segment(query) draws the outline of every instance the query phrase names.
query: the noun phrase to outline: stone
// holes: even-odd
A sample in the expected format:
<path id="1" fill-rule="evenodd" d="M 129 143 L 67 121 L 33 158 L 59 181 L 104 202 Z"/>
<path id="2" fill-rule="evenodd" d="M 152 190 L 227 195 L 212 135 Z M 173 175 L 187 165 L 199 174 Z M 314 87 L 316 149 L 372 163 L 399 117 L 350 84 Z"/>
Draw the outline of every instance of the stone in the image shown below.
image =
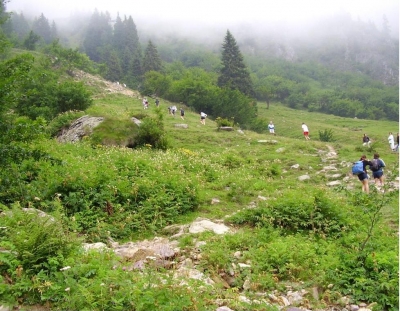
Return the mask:
<path id="1" fill-rule="evenodd" d="M 332 181 L 326 184 L 328 186 L 336 186 L 341 185 L 341 181 L 335 180 L 337 181 Z"/>
<path id="2" fill-rule="evenodd" d="M 74 142 L 81 141 L 82 137 L 87 136 L 91 134 L 94 128 L 104 121 L 104 117 L 91 117 L 86 115 L 79 118 L 71 124 L 71 125 L 67 130 L 63 130 L 57 138 L 58 142 Z"/>
<path id="3" fill-rule="evenodd" d="M 303 181 L 311 179 L 310 178 L 310 176 L 308 175 L 301 175 L 303 176 L 299 176 L 298 179 L 299 181 Z"/>
<path id="4" fill-rule="evenodd" d="M 207 219 L 202 219 L 194 222 L 190 225 L 189 229 L 189 233 L 200 233 L 206 231 L 212 231 L 217 234 L 224 234 L 230 231 L 229 227 L 228 227 L 223 224 L 217 224 Z"/>
<path id="5" fill-rule="evenodd" d="M 219 127 L 219 130 L 228 131 L 233 131 L 233 127 L 225 126 L 221 126 L 223 127 Z"/>
<path id="6" fill-rule="evenodd" d="M 182 128 L 187 129 L 188 128 L 188 124 L 175 124 L 174 127 L 178 128 Z"/>

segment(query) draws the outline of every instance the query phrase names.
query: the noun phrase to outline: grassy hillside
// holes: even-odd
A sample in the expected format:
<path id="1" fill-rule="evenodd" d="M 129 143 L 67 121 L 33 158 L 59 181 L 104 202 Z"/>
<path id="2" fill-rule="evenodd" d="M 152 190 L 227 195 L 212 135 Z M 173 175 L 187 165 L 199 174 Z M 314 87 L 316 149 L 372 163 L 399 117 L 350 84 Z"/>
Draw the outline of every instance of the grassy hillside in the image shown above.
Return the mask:
<path id="1" fill-rule="evenodd" d="M 54 310 L 213 310 L 224 304 L 235 310 L 249 310 L 249 302 L 243 302 L 242 296 L 249 297 L 251 310 L 277 310 L 268 295 L 272 293 L 277 296 L 286 292 L 288 288 L 296 290 L 317 291 L 318 295 L 309 295 L 298 305 L 311 310 L 329 310 L 333 306 L 344 307 L 342 297 L 347 295 L 354 304 L 366 303 L 376 310 L 396 310 L 398 303 L 398 190 L 398 153 L 390 152 L 387 140 L 388 131 L 398 133 L 398 122 L 349 119 L 295 110 L 276 104 L 267 109 L 264 103 L 259 103 L 259 118 L 274 121 L 277 135 L 247 131 L 220 131 L 211 115 L 202 126 L 198 113 L 186 109 L 185 121 L 168 114 L 169 101 L 160 100 L 164 126 L 171 144 L 167 151 L 154 150 L 149 146 L 139 149 L 112 146 L 125 123 L 129 125 L 131 116 L 157 116 L 154 100 L 150 100 L 150 108 L 144 111 L 140 97 L 135 92 L 129 96 L 117 93 L 105 94 L 103 90 L 95 95 L 93 105 L 85 113 L 106 118 L 107 126 L 99 126 L 93 133 L 109 145 L 94 144 L 89 136 L 77 144 L 60 144 L 54 140 L 40 139 L 34 145 L 55 160 L 25 161 L 18 172 L 23 177 L 14 189 L 28 205 L 51 214 L 60 222 L 43 225 L 43 220 L 17 212 L 21 202 L 15 202 L 8 207 L 17 217 L 0 217 L 0 226 L 7 234 L 0 240 L 3 281 L 0 288 L 5 302 L 12 304 L 47 304 Z M 224 222 L 233 232 L 222 236 L 211 233 L 187 234 L 177 238 L 181 251 L 171 265 L 180 266 L 182 257 L 192 259 L 197 269 L 216 282 L 214 286 L 206 286 L 202 281 L 188 280 L 184 283 L 174 278 L 174 268 L 162 268 L 150 264 L 143 270 L 125 271 L 122 267 L 131 265 L 109 252 L 82 252 L 78 245 L 83 242 L 122 242 L 162 236 L 169 237 L 162 229 L 170 224 L 188 224 L 198 217 Z M 358 177 L 349 176 L 351 163 L 364 154 L 371 158 L 374 152 L 379 152 L 386 163 L 387 185 L 383 193 L 371 186 L 371 195 L 362 194 Z M 320 142 L 318 131 L 332 130 L 334 142 Z M 364 132 L 373 140 L 372 148 L 365 149 L 360 141 Z M 309 126 L 311 140 L 306 142 L 300 129 L 303 121 Z M 251 269 L 234 269 L 240 262 L 250 265 Z M 227 274 L 234 278 L 228 285 L 224 279 Z M 337 186 L 327 186 L 330 181 L 338 181 Z M 190 257 L 200 248 L 200 256 Z M 203 247 L 196 246 L 196 242 L 206 242 Z M 183 122 L 188 128 L 175 127 Z M 62 226 L 65 230 L 58 230 L 53 226 Z M 305 174 L 309 179 L 299 180 Z"/>

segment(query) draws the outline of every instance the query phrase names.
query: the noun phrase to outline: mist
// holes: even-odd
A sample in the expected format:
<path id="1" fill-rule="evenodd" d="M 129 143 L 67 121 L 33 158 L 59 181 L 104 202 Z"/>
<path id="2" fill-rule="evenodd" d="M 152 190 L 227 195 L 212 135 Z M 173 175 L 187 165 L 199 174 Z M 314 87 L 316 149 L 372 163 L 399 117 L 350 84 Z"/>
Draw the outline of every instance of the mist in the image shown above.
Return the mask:
<path id="1" fill-rule="evenodd" d="M 185 1 L 181 0 L 161 1 L 138 1 L 134 3 L 121 0 L 108 1 L 104 0 L 92 1 L 81 1 L 73 0 L 62 2 L 50 0 L 40 0 L 33 2 L 29 0 L 11 0 L 5 5 L 8 11 L 22 12 L 25 16 L 33 18 L 43 13 L 50 21 L 54 20 L 58 27 L 67 27 L 72 17 L 82 16 L 90 16 L 96 10 L 110 13 L 112 19 L 115 19 L 118 13 L 121 17 L 132 16 L 140 35 L 140 31 L 149 31 L 160 34 L 171 34 L 189 38 L 196 37 L 196 41 L 213 41 L 215 36 L 221 40 L 221 36 L 227 29 L 236 30 L 242 32 L 245 28 L 251 33 L 261 34 L 266 33 L 283 35 L 289 37 L 307 36 L 316 24 L 321 25 L 325 20 L 329 20 L 337 16 L 347 15 L 353 19 L 375 24 L 378 29 L 382 28 L 384 15 L 388 19 L 392 37 L 399 38 L 399 4 L 397 0 L 366 1 L 354 0 L 350 1 L 338 0 L 305 0 L 301 1 L 293 0 L 272 1 L 252 0 L 234 4 L 230 6 L 223 2 L 207 0 L 199 1 Z"/>

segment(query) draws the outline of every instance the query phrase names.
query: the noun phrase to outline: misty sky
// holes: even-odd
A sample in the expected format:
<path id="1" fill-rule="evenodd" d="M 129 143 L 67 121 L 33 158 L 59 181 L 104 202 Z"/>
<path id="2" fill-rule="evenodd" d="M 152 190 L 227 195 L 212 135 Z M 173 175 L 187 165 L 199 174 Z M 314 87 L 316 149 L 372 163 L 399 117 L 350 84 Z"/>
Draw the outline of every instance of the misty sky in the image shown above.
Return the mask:
<path id="1" fill-rule="evenodd" d="M 299 22 L 310 21 L 329 15 L 346 12 L 351 14 L 354 19 L 359 18 L 364 21 L 373 21 L 379 27 L 382 23 L 382 18 L 385 13 L 393 30 L 398 29 L 399 1 L 393 0 L 272 0 L 223 1 L 219 0 L 140 0 L 134 1 L 122 0 L 11 0 L 6 5 L 8 11 L 24 12 L 24 14 L 37 16 L 43 13 L 50 20 L 70 17 L 74 13 L 92 13 L 96 8 L 100 11 L 108 11 L 114 19 L 118 11 L 121 16 L 130 15 L 136 20 L 144 20 L 159 22 L 163 21 L 214 24 L 223 24 L 247 22 Z"/>

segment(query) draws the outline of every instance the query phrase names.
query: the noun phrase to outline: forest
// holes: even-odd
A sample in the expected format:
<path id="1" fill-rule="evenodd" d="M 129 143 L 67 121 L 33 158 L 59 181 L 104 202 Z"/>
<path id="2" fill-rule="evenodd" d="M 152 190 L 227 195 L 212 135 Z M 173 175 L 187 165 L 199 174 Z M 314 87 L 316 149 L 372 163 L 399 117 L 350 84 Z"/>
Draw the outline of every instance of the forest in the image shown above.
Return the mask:
<path id="1" fill-rule="evenodd" d="M 313 26 L 309 37 L 299 38 L 288 38 L 284 35 L 237 30 L 237 35 L 229 28 L 219 40 L 210 39 L 206 45 L 195 38 L 190 39 L 152 29 L 144 33 L 138 33 L 137 26 L 131 16 L 121 15 L 112 18 L 109 13 L 95 10 L 91 16 L 71 17 L 70 22 L 75 27 L 58 27 L 56 21 L 50 21 L 42 14 L 32 19 L 25 17 L 24 12 L 13 12 L 2 26 L 3 31 L 15 47 L 32 51 L 43 51 L 71 63 L 80 57 L 81 69 L 90 70 L 109 80 L 121 83 L 146 95 L 184 103 L 196 111 L 207 110 L 210 115 L 234 120 L 243 127 L 256 130 L 260 125 L 256 122 L 257 101 L 267 105 L 276 102 L 295 109 L 320 112 L 339 116 L 363 119 L 398 121 L 399 117 L 398 66 L 398 39 L 391 36 L 391 27 L 384 15 L 380 29 L 370 22 L 356 21 L 344 13 Z M 33 104 L 26 102 L 20 106 Z"/>

